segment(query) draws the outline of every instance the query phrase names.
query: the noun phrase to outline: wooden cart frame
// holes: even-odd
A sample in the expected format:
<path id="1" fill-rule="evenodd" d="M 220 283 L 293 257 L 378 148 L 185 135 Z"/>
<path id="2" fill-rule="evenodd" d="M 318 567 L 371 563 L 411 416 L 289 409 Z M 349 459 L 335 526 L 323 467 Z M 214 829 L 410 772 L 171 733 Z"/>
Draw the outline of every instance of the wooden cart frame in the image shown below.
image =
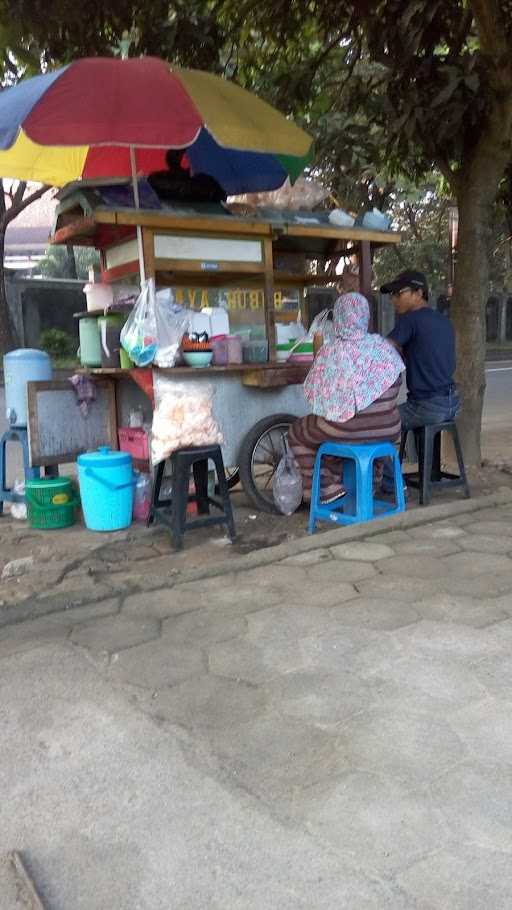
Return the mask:
<path id="1" fill-rule="evenodd" d="M 93 191 L 79 190 L 57 213 L 52 243 L 95 246 L 100 252 L 102 279 L 109 283 L 139 275 L 136 229 L 141 227 L 146 276 L 154 278 L 158 286 L 195 286 L 225 288 L 257 288 L 263 290 L 265 327 L 269 348 L 269 363 L 207 368 L 200 371 L 202 381 L 210 376 L 217 386 L 217 414 L 226 443 L 224 455 L 227 464 L 240 464 L 238 459 L 245 458 L 246 491 L 256 506 L 272 508 L 271 498 L 258 499 L 248 480 L 255 455 L 248 448 L 247 440 L 258 438 L 258 428 L 272 427 L 273 415 L 279 428 L 307 411 L 302 390 L 307 367 L 276 362 L 276 311 L 274 301 L 274 288 L 294 288 L 303 292 L 309 286 L 334 283 L 334 276 L 314 272 L 305 265 L 309 261 L 358 256 L 361 290 L 368 297 L 371 291 L 373 251 L 380 246 L 399 243 L 400 234 L 309 223 L 315 216 L 298 221 L 294 216 L 288 222 L 277 212 L 275 220 L 225 215 L 182 214 L 167 210 L 148 211 L 123 208 L 112 209 L 96 203 Z M 126 415 L 126 401 L 119 400 L 128 375 L 151 399 L 153 370 L 94 369 L 89 371 L 117 382 L 119 419 Z M 254 398 L 250 401 L 242 395 L 237 419 L 232 421 L 222 407 L 223 389 L 231 412 L 233 405 L 233 382 L 251 389 Z M 185 366 L 159 371 L 179 380 L 190 380 L 197 372 Z M 304 271 L 287 271 L 282 265 L 290 254 L 304 261 Z M 243 424 L 244 411 L 250 414 L 256 427 Z"/>

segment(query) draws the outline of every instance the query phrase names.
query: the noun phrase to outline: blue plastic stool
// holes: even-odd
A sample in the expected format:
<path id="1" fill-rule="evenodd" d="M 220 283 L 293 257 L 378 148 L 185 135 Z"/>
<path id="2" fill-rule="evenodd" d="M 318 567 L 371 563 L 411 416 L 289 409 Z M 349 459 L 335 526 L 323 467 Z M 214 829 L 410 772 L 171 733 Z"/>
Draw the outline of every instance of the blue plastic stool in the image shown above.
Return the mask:
<path id="1" fill-rule="evenodd" d="M 323 443 L 318 450 L 314 468 L 309 522 L 308 529 L 310 534 L 314 533 L 317 520 L 333 522 L 340 524 L 351 524 L 368 521 L 378 517 L 395 514 L 405 510 L 404 487 L 398 452 L 390 442 L 364 444 Z M 333 456 L 343 459 L 343 487 L 347 492 L 345 496 L 331 503 L 322 505 L 320 499 L 320 479 L 321 459 L 327 456 Z M 375 459 L 386 457 L 392 458 L 395 487 L 395 504 L 373 498 L 373 467 Z"/>
<path id="2" fill-rule="evenodd" d="M 23 427 L 8 429 L 0 440 L 0 516 L 3 512 L 3 504 L 5 501 L 10 502 L 24 502 L 25 497 L 8 488 L 6 479 L 7 469 L 6 447 L 8 442 L 17 442 L 21 445 L 22 449 L 25 481 L 36 479 L 40 477 L 40 472 L 39 468 L 31 468 L 29 461 L 28 434 L 27 429 Z"/>

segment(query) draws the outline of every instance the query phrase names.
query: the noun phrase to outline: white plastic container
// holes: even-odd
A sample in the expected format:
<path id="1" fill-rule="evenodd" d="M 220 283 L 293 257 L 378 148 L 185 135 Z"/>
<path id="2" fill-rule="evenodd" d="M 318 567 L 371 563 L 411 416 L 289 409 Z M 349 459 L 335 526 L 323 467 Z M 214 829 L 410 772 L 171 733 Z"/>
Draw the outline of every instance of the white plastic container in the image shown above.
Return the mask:
<path id="1" fill-rule="evenodd" d="M 201 313 L 210 318 L 210 327 L 209 334 L 211 338 L 219 335 L 229 335 L 230 333 L 229 315 L 223 307 L 205 307 L 201 309 Z"/>
<path id="2" fill-rule="evenodd" d="M 198 333 L 196 334 L 201 334 L 205 332 L 211 337 L 211 324 L 210 317 L 206 314 L 202 312 L 194 312 L 191 319 L 189 330 L 189 334 Z"/>
<path id="3" fill-rule="evenodd" d="M 103 312 L 112 305 L 114 298 L 113 288 L 109 285 L 98 282 L 99 283 L 89 283 L 84 286 L 83 291 L 86 296 L 87 304 L 87 311 L 96 313 Z"/>

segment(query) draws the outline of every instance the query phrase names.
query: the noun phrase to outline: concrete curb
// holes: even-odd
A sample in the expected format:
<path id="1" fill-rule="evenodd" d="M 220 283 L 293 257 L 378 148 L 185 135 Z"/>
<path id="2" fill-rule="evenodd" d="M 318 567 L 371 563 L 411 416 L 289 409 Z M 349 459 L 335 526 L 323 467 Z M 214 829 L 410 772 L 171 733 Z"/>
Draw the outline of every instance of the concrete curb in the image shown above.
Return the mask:
<path id="1" fill-rule="evenodd" d="M 376 536 L 381 533 L 396 530 L 405 530 L 489 508 L 512 503 L 512 490 L 503 486 L 495 493 L 469 500 L 441 504 L 411 511 L 356 526 L 335 529 L 250 553 L 237 559 L 225 560 L 216 565 L 181 573 L 161 587 L 170 589 L 182 584 L 226 575 L 235 574 L 280 562 L 290 556 Z M 82 597 L 79 592 L 45 596 L 40 598 L 30 598 L 0 611 L 0 628 L 36 619 L 59 612 L 68 612 L 72 613 L 73 609 L 93 604 L 99 600 L 140 593 L 143 598 L 144 592 L 135 584 L 132 592 L 117 591 L 98 582 L 97 589 L 91 596 Z"/>
<path id="2" fill-rule="evenodd" d="M 253 552 L 237 559 L 225 560 L 212 567 L 194 570 L 177 576 L 173 586 L 184 583 L 227 574 L 237 573 L 278 562 L 297 554 L 330 547 L 375 536 L 384 532 L 396 530 L 403 530 L 477 511 L 486 508 L 512 503 L 512 489 L 501 487 L 496 493 L 458 502 L 452 502 L 417 509 L 355 526 L 337 527 L 333 530 L 290 541 L 286 543 Z"/>

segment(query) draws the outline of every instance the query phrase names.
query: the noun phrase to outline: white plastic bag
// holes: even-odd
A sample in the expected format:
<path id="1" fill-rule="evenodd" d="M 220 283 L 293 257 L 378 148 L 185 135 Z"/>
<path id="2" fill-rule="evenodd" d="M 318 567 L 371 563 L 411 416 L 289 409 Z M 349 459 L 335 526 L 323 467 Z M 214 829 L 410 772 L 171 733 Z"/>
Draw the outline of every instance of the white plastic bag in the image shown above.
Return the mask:
<path id="1" fill-rule="evenodd" d="M 153 465 L 158 464 L 179 448 L 223 443 L 223 438 L 213 414 L 214 388 L 207 383 L 190 381 L 180 383 L 173 379 L 157 375 L 154 378 L 155 404 L 151 440 L 151 456 Z"/>
<path id="2" fill-rule="evenodd" d="M 157 293 L 156 300 L 157 349 L 154 359 L 155 366 L 163 367 L 174 367 L 183 335 L 189 330 L 191 311 L 175 303 L 172 294 L 161 298 Z"/>
<path id="3" fill-rule="evenodd" d="M 14 500 L 11 504 L 10 513 L 13 518 L 19 520 L 27 520 L 27 508 L 25 500 L 16 502 Z M 25 481 L 16 479 L 13 486 L 13 492 L 20 496 L 25 496 Z"/>
<path id="4" fill-rule="evenodd" d="M 189 311 L 175 303 L 171 289 L 156 293 L 154 279 L 148 279 L 144 285 L 133 310 L 121 332 L 121 344 L 137 366 L 147 366 L 153 362 L 159 367 L 174 367 L 182 338 L 188 329 L 190 318 Z"/>
<path id="5" fill-rule="evenodd" d="M 324 343 L 332 337 L 333 333 L 333 324 L 331 319 L 332 309 L 326 308 L 319 313 L 314 318 L 307 333 L 302 337 L 298 339 L 290 350 L 289 357 L 294 352 L 296 348 L 308 342 L 313 343 L 316 332 L 322 334 Z"/>
<path id="6" fill-rule="evenodd" d="M 158 338 L 157 329 L 155 287 L 154 279 L 148 279 L 144 284 L 136 303 L 121 332 L 120 338 L 122 346 L 136 366 L 147 366 L 152 363 L 156 355 Z"/>
<path id="7" fill-rule="evenodd" d="M 352 227 L 355 221 L 354 217 L 349 214 L 342 209 L 335 209 L 330 212 L 328 217 L 330 223 L 336 226 L 341 227 Z"/>
<path id="8" fill-rule="evenodd" d="M 275 504 L 282 514 L 289 516 L 293 514 L 298 508 L 301 503 L 303 493 L 302 478 L 297 466 L 295 459 L 292 453 L 287 449 L 278 466 L 273 479 L 273 496 Z"/>

